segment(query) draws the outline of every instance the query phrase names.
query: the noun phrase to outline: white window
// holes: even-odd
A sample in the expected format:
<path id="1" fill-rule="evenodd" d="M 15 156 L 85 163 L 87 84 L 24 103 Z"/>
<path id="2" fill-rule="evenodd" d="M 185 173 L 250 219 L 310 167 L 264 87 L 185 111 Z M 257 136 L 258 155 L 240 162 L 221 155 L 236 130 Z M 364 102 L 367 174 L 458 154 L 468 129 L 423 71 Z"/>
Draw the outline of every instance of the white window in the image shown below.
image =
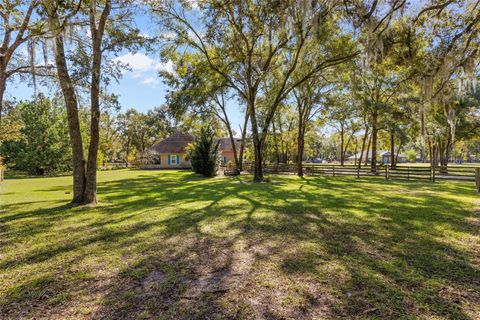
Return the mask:
<path id="1" fill-rule="evenodd" d="M 177 163 L 177 157 L 178 156 L 174 155 L 169 156 L 171 157 L 171 163 L 172 165 L 176 165 Z"/>

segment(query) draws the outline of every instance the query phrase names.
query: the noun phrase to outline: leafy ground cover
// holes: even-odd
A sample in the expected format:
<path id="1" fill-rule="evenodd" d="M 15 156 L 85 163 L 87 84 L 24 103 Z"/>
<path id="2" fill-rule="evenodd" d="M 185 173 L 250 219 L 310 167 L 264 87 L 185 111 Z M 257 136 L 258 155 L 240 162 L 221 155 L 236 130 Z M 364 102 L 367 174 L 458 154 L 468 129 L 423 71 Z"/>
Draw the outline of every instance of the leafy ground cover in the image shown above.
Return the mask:
<path id="1" fill-rule="evenodd" d="M 120 170 L 99 173 L 99 206 L 95 208 L 71 208 L 66 204 L 71 197 L 71 177 L 30 178 L 19 175 L 0 184 L 0 319 L 32 318 L 179 319 L 331 319 L 343 318 L 398 319 L 478 319 L 480 314 L 480 225 L 479 198 L 472 183 L 428 183 L 389 181 L 373 178 L 271 176 L 271 183 L 251 184 L 249 176 L 203 179 L 185 171 L 156 171 Z"/>

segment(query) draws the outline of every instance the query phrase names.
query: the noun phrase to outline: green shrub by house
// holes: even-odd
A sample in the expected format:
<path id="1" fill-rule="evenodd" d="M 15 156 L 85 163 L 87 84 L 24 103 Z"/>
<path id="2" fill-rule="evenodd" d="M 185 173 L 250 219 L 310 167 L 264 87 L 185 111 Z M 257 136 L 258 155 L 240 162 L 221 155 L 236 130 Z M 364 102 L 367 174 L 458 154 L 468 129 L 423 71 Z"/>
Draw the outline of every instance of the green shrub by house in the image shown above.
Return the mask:
<path id="1" fill-rule="evenodd" d="M 219 142 L 214 140 L 214 133 L 211 127 L 207 127 L 201 129 L 199 137 L 193 144 L 188 152 L 187 156 L 191 163 L 193 171 L 197 173 L 201 174 L 206 177 L 211 177 L 215 176 L 218 170 L 219 162 Z"/>

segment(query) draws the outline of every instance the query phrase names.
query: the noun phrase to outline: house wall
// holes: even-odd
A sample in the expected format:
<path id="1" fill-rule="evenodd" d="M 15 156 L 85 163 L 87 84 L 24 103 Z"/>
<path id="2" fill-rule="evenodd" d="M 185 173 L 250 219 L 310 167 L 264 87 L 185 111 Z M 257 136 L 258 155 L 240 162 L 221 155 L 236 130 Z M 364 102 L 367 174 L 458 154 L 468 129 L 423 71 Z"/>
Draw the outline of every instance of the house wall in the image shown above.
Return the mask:
<path id="1" fill-rule="evenodd" d="M 226 164 L 230 161 L 233 161 L 231 162 L 235 163 L 235 160 L 233 151 L 222 151 L 221 155 L 222 157 L 221 159 L 224 164 Z"/>
<path id="2" fill-rule="evenodd" d="M 188 169 L 192 167 L 189 161 L 185 160 L 185 154 L 179 154 L 181 160 L 181 164 L 168 164 L 168 154 L 160 154 L 160 164 L 145 164 L 141 165 L 141 168 L 146 169 Z M 230 161 L 235 162 L 234 154 L 233 151 L 221 151 L 221 159 L 222 163 L 226 164 Z M 172 154 L 172 156 L 176 156 L 176 154 Z"/>
<path id="3" fill-rule="evenodd" d="M 178 164 L 168 164 L 168 155 L 170 154 L 160 154 L 160 164 L 145 164 L 141 166 L 141 168 L 146 169 L 187 169 L 191 168 L 191 165 L 189 161 L 185 160 L 185 154 L 179 154 L 180 158 L 180 163 Z M 173 154 L 170 155 L 172 156 L 176 156 L 177 154 Z"/>
<path id="4" fill-rule="evenodd" d="M 390 155 L 383 155 L 382 158 L 382 164 L 383 162 L 385 164 L 390 163 Z M 402 156 L 398 156 L 396 159 L 397 163 L 405 163 L 406 161 L 406 157 Z"/>

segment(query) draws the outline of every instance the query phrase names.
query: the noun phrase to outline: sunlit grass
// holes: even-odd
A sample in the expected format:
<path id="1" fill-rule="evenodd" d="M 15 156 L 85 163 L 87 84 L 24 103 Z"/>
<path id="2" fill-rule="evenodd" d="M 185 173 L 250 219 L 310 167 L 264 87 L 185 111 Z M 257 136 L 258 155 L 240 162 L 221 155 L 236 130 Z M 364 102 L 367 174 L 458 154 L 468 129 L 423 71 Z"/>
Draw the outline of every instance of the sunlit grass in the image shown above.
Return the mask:
<path id="1" fill-rule="evenodd" d="M 185 171 L 152 171 L 120 170 L 99 173 L 99 206 L 95 208 L 69 208 L 71 177 L 32 178 L 20 176 L 0 184 L 0 318 L 143 318 L 189 319 L 194 318 L 286 318 L 297 319 L 338 318 L 433 318 L 474 319 L 480 316 L 480 216 L 478 212 L 478 196 L 472 183 L 426 183 L 386 181 L 378 178 L 271 176 L 271 183 L 253 184 L 248 176 L 225 178 L 203 179 Z"/>

